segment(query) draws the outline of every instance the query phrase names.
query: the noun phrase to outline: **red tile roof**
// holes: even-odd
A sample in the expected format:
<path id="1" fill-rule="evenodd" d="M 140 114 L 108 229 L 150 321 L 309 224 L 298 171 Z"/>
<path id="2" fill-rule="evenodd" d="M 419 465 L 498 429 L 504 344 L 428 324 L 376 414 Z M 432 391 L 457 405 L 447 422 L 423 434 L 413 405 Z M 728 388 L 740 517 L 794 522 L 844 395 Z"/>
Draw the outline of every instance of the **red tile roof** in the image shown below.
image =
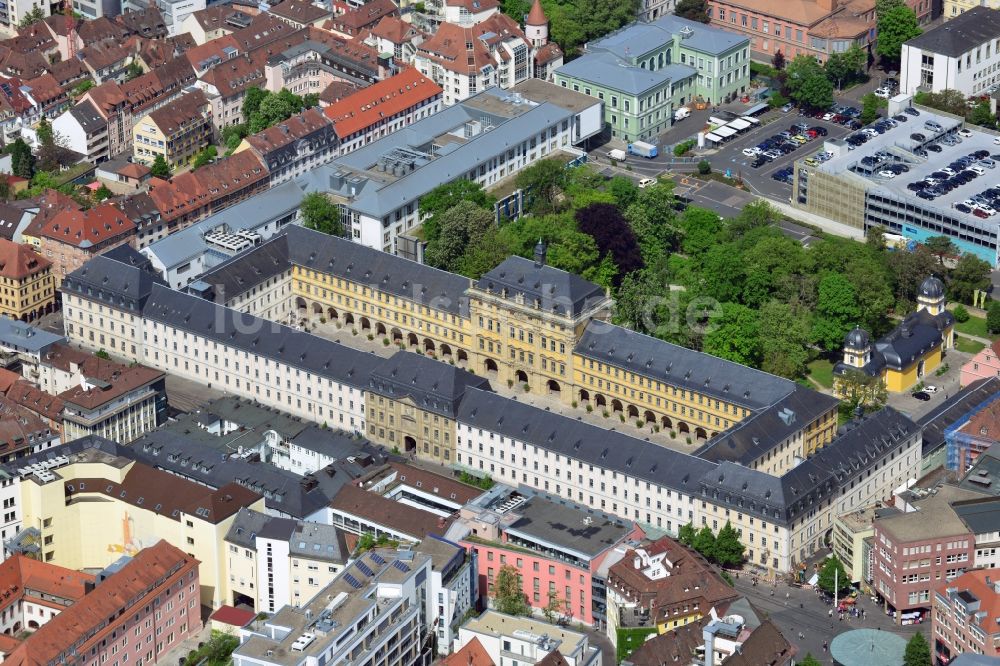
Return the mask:
<path id="1" fill-rule="evenodd" d="M 256 134 L 247 137 L 248 144 L 260 153 L 265 154 L 288 145 L 312 134 L 330 123 L 329 119 L 316 108 L 308 109 Z"/>
<path id="2" fill-rule="evenodd" d="M 80 655 L 89 652 L 89 641 L 102 640 L 102 630 L 109 626 L 109 618 L 115 618 L 134 604 L 150 601 L 150 594 L 160 594 L 160 586 L 179 571 L 192 567 L 196 570 L 199 561 L 162 539 L 155 544 L 138 552 L 127 564 L 100 584 L 78 602 L 56 615 L 27 638 L 4 662 L 13 666 L 58 663 L 60 655 L 78 647 Z"/>
<path id="3" fill-rule="evenodd" d="M 540 0 L 534 0 L 530 11 L 525 22 L 525 25 L 539 26 L 547 24 L 548 20 L 542 7 Z"/>
<path id="4" fill-rule="evenodd" d="M 300 24 L 309 24 L 329 16 L 333 13 L 329 10 L 321 8 L 309 0 L 284 0 L 284 1 L 271 7 L 268 11 L 274 15 L 291 21 Z"/>
<path id="5" fill-rule="evenodd" d="M 85 597 L 88 584 L 93 584 L 95 576 L 90 574 L 39 561 L 17 554 L 0 563 L 0 591 L 2 595 L 0 606 L 7 608 L 13 600 L 19 601 L 25 597 L 31 597 L 32 603 L 41 603 L 61 610 L 66 606 L 44 598 L 48 595 L 75 603 Z"/>
<path id="6" fill-rule="evenodd" d="M 60 398 L 45 391 L 24 379 L 20 379 L 3 392 L 7 399 L 35 413 L 61 428 L 62 414 L 65 404 Z"/>
<path id="7" fill-rule="evenodd" d="M 136 225 L 111 204 L 103 204 L 89 210 L 64 210 L 53 217 L 39 232 L 41 236 L 57 241 L 85 249 L 96 246 L 106 241 L 134 233 Z"/>
<path id="8" fill-rule="evenodd" d="M 383 119 L 391 117 L 427 100 L 434 98 L 442 93 L 442 88 L 412 68 L 408 68 L 398 74 L 361 90 L 325 108 L 323 113 L 334 122 L 336 132 L 342 139 L 371 126 Z"/>
<path id="9" fill-rule="evenodd" d="M 392 0 L 370 0 L 370 1 L 340 16 L 333 19 L 332 24 L 334 30 L 350 35 L 357 35 L 361 30 L 373 27 L 385 16 L 395 16 L 399 14 L 398 8 Z"/>
<path id="10" fill-rule="evenodd" d="M 478 639 L 474 637 L 473 639 L 459 650 L 444 658 L 441 662 L 441 666 L 495 666 L 493 661 Z"/>
<path id="11" fill-rule="evenodd" d="M 34 275 L 50 267 L 52 262 L 37 253 L 29 246 L 13 242 L 9 240 L 0 238 L 0 276 L 15 280 L 23 279 Z"/>
<path id="12" fill-rule="evenodd" d="M 498 13 L 473 26 L 461 26 L 443 22 L 433 37 L 419 46 L 418 50 L 446 69 L 461 74 L 478 74 L 486 67 L 494 64 L 491 46 L 508 39 L 520 39 L 528 43 L 519 25 L 510 17 Z M 506 51 L 497 51 L 497 57 L 506 59 Z"/>
<path id="13" fill-rule="evenodd" d="M 17 382 L 22 379 L 21 375 L 5 368 L 0 368 L 0 393 L 5 393 Z"/>
<path id="14" fill-rule="evenodd" d="M 210 615 L 210 620 L 230 625 L 236 627 L 243 627 L 256 617 L 256 613 L 250 610 L 237 608 L 227 605 L 223 605 Z"/>
<path id="15" fill-rule="evenodd" d="M 500 8 L 498 0 L 446 0 L 446 5 L 464 8 L 469 12 L 473 14 L 477 14 L 488 10 Z M 537 5 L 538 0 L 535 0 Z"/>

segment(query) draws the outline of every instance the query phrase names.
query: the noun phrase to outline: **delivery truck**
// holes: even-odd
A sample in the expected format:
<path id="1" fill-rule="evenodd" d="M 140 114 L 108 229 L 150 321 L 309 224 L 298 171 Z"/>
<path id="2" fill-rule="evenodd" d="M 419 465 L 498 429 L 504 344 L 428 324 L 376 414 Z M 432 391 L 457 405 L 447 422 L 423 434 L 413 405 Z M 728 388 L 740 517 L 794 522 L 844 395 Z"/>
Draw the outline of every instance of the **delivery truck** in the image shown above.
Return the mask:
<path id="1" fill-rule="evenodd" d="M 608 158 L 615 161 L 625 161 L 627 155 L 625 151 L 621 149 L 611 149 L 607 154 Z"/>
<path id="2" fill-rule="evenodd" d="M 644 142 L 638 141 L 628 145 L 628 152 L 629 154 L 641 156 L 647 158 L 654 158 L 658 155 L 657 146 Z"/>
<path id="3" fill-rule="evenodd" d="M 674 113 L 674 121 L 676 122 L 685 119 L 690 116 L 690 110 L 686 107 L 681 107 L 676 109 Z"/>

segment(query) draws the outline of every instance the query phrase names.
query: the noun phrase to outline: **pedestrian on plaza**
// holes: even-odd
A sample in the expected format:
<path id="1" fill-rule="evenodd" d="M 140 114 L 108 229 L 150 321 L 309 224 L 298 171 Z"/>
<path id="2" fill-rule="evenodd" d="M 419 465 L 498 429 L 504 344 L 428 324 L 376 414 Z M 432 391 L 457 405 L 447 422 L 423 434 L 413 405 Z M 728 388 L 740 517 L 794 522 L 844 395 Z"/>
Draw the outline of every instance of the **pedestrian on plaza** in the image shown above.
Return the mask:
<path id="1" fill-rule="evenodd" d="M 831 607 L 828 611 L 828 617 L 832 618 L 833 613 L 833 609 Z"/>
<path id="2" fill-rule="evenodd" d="M 823 652 L 825 653 L 827 650 L 828 645 L 827 641 L 824 641 L 822 645 Z"/>
<path id="3" fill-rule="evenodd" d="M 787 593 L 785 594 L 786 600 L 790 598 L 790 596 L 789 592 L 785 592 Z"/>

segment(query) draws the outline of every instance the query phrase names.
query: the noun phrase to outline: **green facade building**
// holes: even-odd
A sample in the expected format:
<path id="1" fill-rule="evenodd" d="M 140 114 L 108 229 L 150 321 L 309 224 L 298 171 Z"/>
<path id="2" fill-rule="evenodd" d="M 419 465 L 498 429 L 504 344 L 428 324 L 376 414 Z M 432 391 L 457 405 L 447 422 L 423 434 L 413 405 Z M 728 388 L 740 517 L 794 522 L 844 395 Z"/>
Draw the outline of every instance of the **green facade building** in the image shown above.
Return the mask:
<path id="1" fill-rule="evenodd" d="M 700 99 L 709 104 L 728 102 L 749 88 L 750 41 L 746 37 L 668 14 L 653 22 L 632 24 L 596 42 L 589 43 L 583 55 L 556 70 L 554 76 L 557 84 L 603 100 L 605 117 L 613 137 L 628 141 L 653 140 L 672 125 L 674 109 Z"/>

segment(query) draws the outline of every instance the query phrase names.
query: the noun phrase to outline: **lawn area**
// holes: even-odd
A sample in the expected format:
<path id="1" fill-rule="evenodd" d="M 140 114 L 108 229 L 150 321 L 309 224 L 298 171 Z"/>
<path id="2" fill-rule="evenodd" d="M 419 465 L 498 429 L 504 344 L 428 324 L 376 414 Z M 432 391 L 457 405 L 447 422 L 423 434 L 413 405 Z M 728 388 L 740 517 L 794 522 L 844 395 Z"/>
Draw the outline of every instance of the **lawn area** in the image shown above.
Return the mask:
<path id="1" fill-rule="evenodd" d="M 617 630 L 617 658 L 619 663 L 627 658 L 636 649 L 642 645 L 650 634 L 656 634 L 658 630 L 654 627 L 647 627 L 625 628 L 619 627 Z"/>
<path id="2" fill-rule="evenodd" d="M 826 359 L 816 359 L 808 364 L 808 376 L 827 389 L 833 387 L 833 363 Z"/>
<path id="3" fill-rule="evenodd" d="M 979 337 L 991 339 L 996 339 L 997 335 L 990 335 L 987 331 L 985 318 L 971 316 L 968 321 L 960 323 L 956 322 L 955 328 L 958 333 Z"/>
<path id="4" fill-rule="evenodd" d="M 972 340 L 968 338 L 956 335 L 955 346 L 958 351 L 971 354 L 975 354 L 982 350 L 985 346 L 985 344 L 976 340 Z"/>

